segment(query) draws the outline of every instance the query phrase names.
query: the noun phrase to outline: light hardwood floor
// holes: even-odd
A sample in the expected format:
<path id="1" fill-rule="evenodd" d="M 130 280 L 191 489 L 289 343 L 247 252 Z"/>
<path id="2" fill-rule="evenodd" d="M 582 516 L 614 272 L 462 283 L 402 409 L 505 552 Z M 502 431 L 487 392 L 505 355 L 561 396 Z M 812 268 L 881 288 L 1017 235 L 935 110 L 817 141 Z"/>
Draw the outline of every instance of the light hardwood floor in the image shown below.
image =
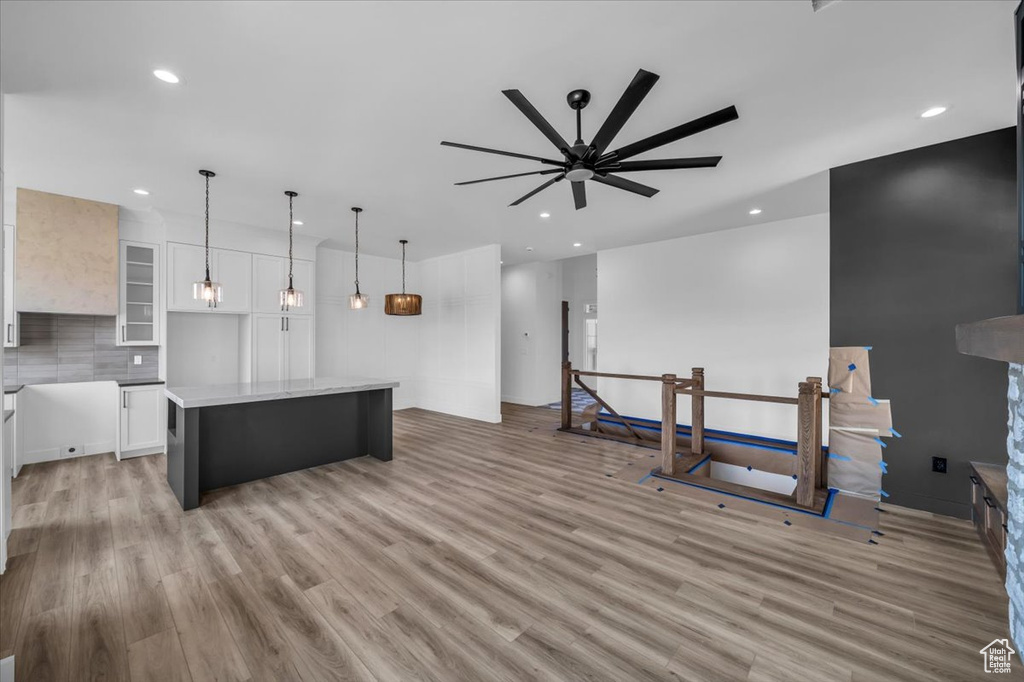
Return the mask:
<path id="1" fill-rule="evenodd" d="M 556 433 L 557 411 L 506 406 L 504 424 L 489 425 L 417 410 L 396 413 L 394 462 L 364 458 L 207 494 L 202 507 L 183 514 L 165 484 L 162 456 L 120 462 L 103 455 L 30 466 L 15 481 L 14 526 L 8 570 L 0 579 L 0 658 L 16 652 L 17 682 L 93 680 L 530 680 L 961 680 L 984 679 L 979 648 L 1006 633 L 1006 599 L 1002 585 L 968 522 L 892 507 L 883 516 L 879 544 L 854 543 L 606 477 L 648 454 L 630 446 Z"/>

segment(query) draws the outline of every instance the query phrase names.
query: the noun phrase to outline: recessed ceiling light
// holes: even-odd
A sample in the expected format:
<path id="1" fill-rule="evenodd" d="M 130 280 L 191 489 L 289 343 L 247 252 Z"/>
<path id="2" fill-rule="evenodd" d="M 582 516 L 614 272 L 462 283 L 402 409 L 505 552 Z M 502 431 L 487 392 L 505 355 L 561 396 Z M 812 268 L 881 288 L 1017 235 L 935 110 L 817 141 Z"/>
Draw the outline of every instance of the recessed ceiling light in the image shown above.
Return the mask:
<path id="1" fill-rule="evenodd" d="M 153 70 L 153 75 L 162 81 L 172 84 L 176 84 L 180 82 L 180 78 L 172 72 L 161 69 Z"/>
<path id="2" fill-rule="evenodd" d="M 948 108 L 941 106 L 937 106 L 928 109 L 919 116 L 922 118 L 929 118 L 934 117 L 940 115 L 945 112 Z"/>
<path id="3" fill-rule="evenodd" d="M 147 190 L 142 188 L 137 188 L 133 190 L 136 194 L 140 195 L 145 196 L 149 195 L 151 193 Z"/>
<path id="4" fill-rule="evenodd" d="M 303 222 L 298 220 L 294 220 L 293 223 L 293 225 L 297 226 L 301 226 L 304 224 Z"/>
<path id="5" fill-rule="evenodd" d="M 526 251 L 531 252 L 534 250 L 533 247 L 529 246 L 527 248 L 526 246 Z"/>
<path id="6" fill-rule="evenodd" d="M 575 247 L 577 248 L 582 246 L 582 244 L 578 242 L 574 243 L 573 242 L 573 247 Z"/>
<path id="7" fill-rule="evenodd" d="M 550 213 L 548 212 L 543 212 L 539 214 L 540 218 L 545 218 L 545 219 L 550 217 Z"/>
<path id="8" fill-rule="evenodd" d="M 762 213 L 762 209 L 758 208 L 754 208 L 749 211 L 750 216 L 751 215 L 757 215 L 761 213 Z"/>

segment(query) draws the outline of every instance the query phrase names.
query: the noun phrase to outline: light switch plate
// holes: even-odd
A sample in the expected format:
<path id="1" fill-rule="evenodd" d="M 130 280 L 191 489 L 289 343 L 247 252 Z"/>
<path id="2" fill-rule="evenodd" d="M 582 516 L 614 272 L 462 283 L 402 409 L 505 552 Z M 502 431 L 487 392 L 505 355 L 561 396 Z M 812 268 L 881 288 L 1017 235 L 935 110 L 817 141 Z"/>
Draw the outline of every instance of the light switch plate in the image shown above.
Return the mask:
<path id="1" fill-rule="evenodd" d="M 133 358 L 134 365 L 141 365 L 142 363 L 142 356 L 140 355 L 134 355 Z"/>

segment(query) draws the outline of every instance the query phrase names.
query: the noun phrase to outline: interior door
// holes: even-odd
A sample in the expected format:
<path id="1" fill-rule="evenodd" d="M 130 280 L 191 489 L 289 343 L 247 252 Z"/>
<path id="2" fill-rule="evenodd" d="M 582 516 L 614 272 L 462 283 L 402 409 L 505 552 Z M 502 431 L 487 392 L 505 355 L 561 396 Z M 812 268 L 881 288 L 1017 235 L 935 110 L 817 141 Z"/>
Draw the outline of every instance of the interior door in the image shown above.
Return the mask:
<path id="1" fill-rule="evenodd" d="M 253 311 L 259 313 L 279 313 L 281 309 L 280 304 L 279 291 L 285 287 L 286 269 L 286 259 L 275 256 L 261 255 L 253 255 Z"/>
<path id="2" fill-rule="evenodd" d="M 243 313 L 251 311 L 252 265 L 252 256 L 248 253 L 221 249 L 217 249 L 214 277 L 223 287 L 222 301 L 217 305 L 216 309 L 221 312 L 233 312 Z"/>
<path id="3" fill-rule="evenodd" d="M 286 377 L 290 380 L 307 379 L 313 377 L 313 319 L 309 317 L 289 315 L 286 319 L 287 371 Z"/>
<path id="4" fill-rule="evenodd" d="M 169 289 L 167 293 L 168 309 L 175 310 L 195 311 L 208 310 L 207 302 L 193 299 L 193 283 L 202 279 L 205 274 L 205 251 L 203 247 L 186 244 L 168 242 L 167 247 L 168 281 Z"/>
<path id="5" fill-rule="evenodd" d="M 254 315 L 253 320 L 253 361 L 252 382 L 280 381 L 285 378 L 284 369 L 285 317 L 281 315 Z"/>

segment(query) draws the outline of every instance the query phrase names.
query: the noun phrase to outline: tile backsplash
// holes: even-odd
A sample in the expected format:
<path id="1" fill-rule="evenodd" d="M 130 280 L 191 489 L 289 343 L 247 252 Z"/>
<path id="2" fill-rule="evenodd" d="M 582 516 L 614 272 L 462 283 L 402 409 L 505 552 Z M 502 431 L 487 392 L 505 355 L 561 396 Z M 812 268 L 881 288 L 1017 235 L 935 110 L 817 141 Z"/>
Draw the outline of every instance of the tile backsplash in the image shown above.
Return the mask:
<path id="1" fill-rule="evenodd" d="M 66 315 L 62 314 L 22 313 L 19 320 L 20 330 L 20 347 L 5 349 L 3 375 L 5 384 L 37 384 L 156 378 L 158 374 L 159 348 L 152 346 L 116 346 L 116 318 L 111 316 Z M 132 358 L 137 355 L 142 356 L 142 365 L 135 365 Z"/>

